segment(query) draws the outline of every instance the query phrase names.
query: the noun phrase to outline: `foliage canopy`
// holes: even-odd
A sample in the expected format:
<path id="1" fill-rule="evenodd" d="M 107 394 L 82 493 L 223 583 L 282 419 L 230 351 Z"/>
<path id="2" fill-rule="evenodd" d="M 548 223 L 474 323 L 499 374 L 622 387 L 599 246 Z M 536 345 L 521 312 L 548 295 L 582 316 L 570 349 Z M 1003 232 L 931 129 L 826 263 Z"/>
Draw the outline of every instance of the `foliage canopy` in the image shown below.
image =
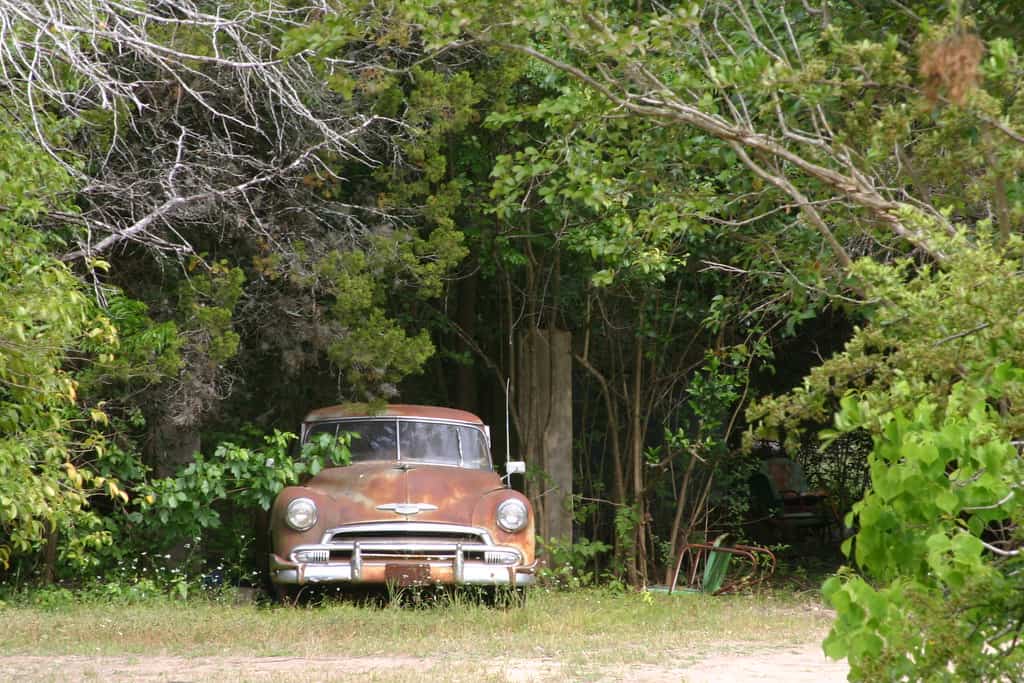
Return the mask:
<path id="1" fill-rule="evenodd" d="M 845 521 L 858 532 L 848 550 L 859 565 L 824 588 L 840 615 L 826 649 L 850 660 L 855 677 L 908 676 L 1014 677 L 1019 674 L 1021 459 L 1012 443 L 1023 433 L 1020 224 L 1024 216 L 1023 14 L 1015 2 L 884 3 L 735 0 L 672 3 L 437 0 L 395 3 L 227 3 L 215 22 L 208 2 L 167 1 L 153 17 L 123 3 L 59 0 L 65 21 L 93 41 L 43 31 L 38 55 L 27 37 L 51 20 L 30 2 L 0 0 L 0 8 L 23 9 L 0 58 L 10 93 L 0 149 L 0 351 L 0 523 L 15 550 L 28 553 L 60 526 L 67 558 L 84 558 L 118 532 L 113 519 L 158 517 L 188 535 L 221 522 L 209 506 L 244 478 L 252 502 L 265 506 L 272 487 L 308 466 L 260 473 L 262 449 L 283 453 L 286 436 L 257 436 L 308 406 L 341 398 L 407 396 L 491 411 L 477 384 L 499 397 L 517 366 L 521 332 L 556 327 L 571 331 L 583 397 L 575 464 L 587 501 L 576 509 L 592 543 L 550 546 L 589 565 L 612 545 L 612 571 L 643 584 L 716 509 L 743 515 L 744 449 L 754 437 L 796 438 L 832 425 L 825 439 L 858 432 L 871 437 L 870 488 Z M 235 444 L 192 457 L 209 437 Z M 109 15 L 109 32 L 91 19 L 94 4 Z"/>

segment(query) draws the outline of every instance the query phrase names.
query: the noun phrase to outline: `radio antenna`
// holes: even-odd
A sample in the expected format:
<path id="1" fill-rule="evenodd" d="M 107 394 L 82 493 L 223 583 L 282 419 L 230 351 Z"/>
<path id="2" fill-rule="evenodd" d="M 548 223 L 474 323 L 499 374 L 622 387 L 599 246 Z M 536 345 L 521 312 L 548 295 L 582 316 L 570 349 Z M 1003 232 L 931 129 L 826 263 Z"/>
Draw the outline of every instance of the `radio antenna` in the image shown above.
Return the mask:
<path id="1" fill-rule="evenodd" d="M 510 451 L 510 378 L 506 378 L 505 395 L 506 421 L 506 463 L 511 460 Z"/>

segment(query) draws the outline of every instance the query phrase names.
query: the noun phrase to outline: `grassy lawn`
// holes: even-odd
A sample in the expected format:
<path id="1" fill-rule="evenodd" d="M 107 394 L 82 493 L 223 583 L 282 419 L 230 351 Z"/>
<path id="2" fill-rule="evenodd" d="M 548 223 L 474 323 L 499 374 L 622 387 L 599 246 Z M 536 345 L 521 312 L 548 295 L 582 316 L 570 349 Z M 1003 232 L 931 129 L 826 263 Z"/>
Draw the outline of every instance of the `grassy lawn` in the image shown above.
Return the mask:
<path id="1" fill-rule="evenodd" d="M 203 600 L 177 601 L 162 598 L 132 605 L 74 601 L 45 606 L 17 601 L 0 608 L 0 653 L 7 655 L 41 655 L 231 657 L 422 657 L 431 660 L 497 660 L 518 656 L 554 661 L 583 678 L 588 667 L 644 664 L 681 666 L 707 653 L 727 650 L 735 653 L 814 642 L 822 637 L 832 619 L 816 596 L 771 591 L 758 595 L 720 596 L 616 593 L 598 590 L 563 593 L 534 590 L 525 608 L 493 608 L 458 599 L 430 607 L 371 606 L 334 601 L 321 606 L 293 608 L 246 606 Z M 475 675 L 463 667 L 467 680 Z M 381 680 L 405 680 L 391 676 Z"/>

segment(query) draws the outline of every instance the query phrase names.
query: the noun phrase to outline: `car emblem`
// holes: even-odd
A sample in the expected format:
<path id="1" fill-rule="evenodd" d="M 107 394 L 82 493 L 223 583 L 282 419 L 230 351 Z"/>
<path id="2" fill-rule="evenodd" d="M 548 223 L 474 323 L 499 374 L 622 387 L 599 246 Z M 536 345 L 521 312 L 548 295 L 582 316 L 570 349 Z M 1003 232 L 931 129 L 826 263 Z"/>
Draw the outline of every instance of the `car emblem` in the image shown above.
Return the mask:
<path id="1" fill-rule="evenodd" d="M 436 505 L 423 503 L 389 503 L 376 506 L 376 509 L 383 511 L 389 510 L 401 515 L 414 515 L 424 511 L 431 511 L 439 509 Z"/>

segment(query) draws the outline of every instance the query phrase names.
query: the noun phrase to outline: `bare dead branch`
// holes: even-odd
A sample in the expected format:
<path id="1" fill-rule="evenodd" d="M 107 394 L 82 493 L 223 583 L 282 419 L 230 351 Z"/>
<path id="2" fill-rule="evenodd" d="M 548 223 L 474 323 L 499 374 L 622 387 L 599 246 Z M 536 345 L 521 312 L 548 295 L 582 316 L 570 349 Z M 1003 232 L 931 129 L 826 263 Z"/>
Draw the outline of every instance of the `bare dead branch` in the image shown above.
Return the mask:
<path id="1" fill-rule="evenodd" d="M 190 254 L 191 248 L 175 226 L 183 221 L 200 225 L 203 208 L 211 201 L 238 201 L 236 216 L 248 215 L 257 223 L 256 208 L 246 195 L 252 188 L 289 182 L 301 169 L 326 168 L 316 155 L 372 166 L 379 165 L 378 152 L 390 144 L 373 129 L 387 126 L 392 134 L 405 134 L 401 121 L 360 114 L 359 107 L 324 87 L 325 74 L 315 68 L 306 53 L 283 59 L 279 43 L 281 33 L 329 10 L 324 0 L 221 4 L 189 0 L 156 0 L 142 4 L 125 0 L 0 0 L 0 86 L 19 106 L 12 109 L 48 153 L 82 181 L 80 222 L 84 228 L 80 246 L 63 257 L 67 260 L 100 253 L 129 240 L 162 251 Z M 50 133 L 53 121 L 68 117 L 90 122 L 106 111 L 110 123 L 84 125 L 80 134 L 87 137 L 105 127 L 109 130 L 107 146 L 95 158 L 74 159 L 86 146 L 76 145 L 77 152 L 64 148 L 64 142 Z M 358 53 L 367 69 L 374 65 L 372 47 Z M 343 67 L 328 65 L 326 76 Z"/>

